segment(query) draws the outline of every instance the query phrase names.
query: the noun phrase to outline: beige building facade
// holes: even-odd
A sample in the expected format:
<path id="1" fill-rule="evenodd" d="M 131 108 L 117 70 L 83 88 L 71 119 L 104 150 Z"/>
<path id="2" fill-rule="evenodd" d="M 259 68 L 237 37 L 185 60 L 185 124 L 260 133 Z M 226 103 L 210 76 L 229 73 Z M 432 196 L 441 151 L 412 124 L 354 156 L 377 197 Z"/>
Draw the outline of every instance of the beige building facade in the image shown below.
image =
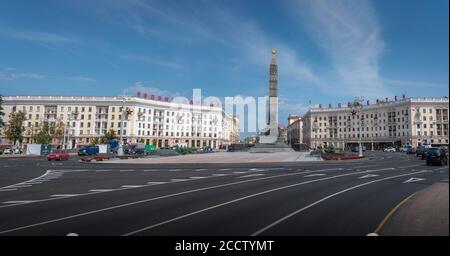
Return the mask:
<path id="1" fill-rule="evenodd" d="M 346 107 L 341 106 L 324 108 L 320 107 L 311 109 L 303 116 L 303 141 L 311 148 L 331 146 L 341 148 L 348 148 L 357 145 L 361 141 L 367 149 L 381 149 L 387 146 L 394 146 L 409 145 L 416 146 L 422 144 L 448 144 L 449 124 L 449 104 L 448 97 L 436 98 L 403 98 L 398 101 L 396 96 L 394 100 L 387 100 L 373 105 L 368 101 L 362 103 L 360 108 L 354 108 L 349 102 Z"/>
<path id="2" fill-rule="evenodd" d="M 179 104 L 160 99 L 156 100 L 136 97 L 119 97 L 59 96 L 5 96 L 3 105 L 5 114 L 5 124 L 7 124 L 9 112 L 22 111 L 26 113 L 26 120 L 23 124 L 25 130 L 23 144 L 33 143 L 33 136 L 44 122 L 54 125 L 60 122 L 64 123 L 66 134 L 65 138 L 53 139 L 52 144 L 62 145 L 65 141 L 69 148 L 90 144 L 94 138 L 103 136 L 106 132 L 112 129 L 119 136 L 121 128 L 122 106 L 124 109 L 123 136 L 124 142 L 131 143 L 139 142 L 164 147 L 170 147 L 178 143 L 185 143 L 190 147 L 202 147 L 208 145 L 216 149 L 221 145 L 228 145 L 239 133 L 239 124 L 236 125 L 236 118 L 225 113 L 221 107 L 188 104 Z M 10 144 L 7 138 L 2 138 L 2 144 Z"/>

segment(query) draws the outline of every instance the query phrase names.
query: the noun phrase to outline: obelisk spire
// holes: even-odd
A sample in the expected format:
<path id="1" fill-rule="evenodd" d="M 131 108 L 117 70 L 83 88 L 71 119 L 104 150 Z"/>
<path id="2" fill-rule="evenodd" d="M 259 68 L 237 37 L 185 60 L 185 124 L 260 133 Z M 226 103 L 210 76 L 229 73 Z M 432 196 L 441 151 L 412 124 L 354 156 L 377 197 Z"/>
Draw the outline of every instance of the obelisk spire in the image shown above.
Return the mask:
<path id="1" fill-rule="evenodd" d="M 269 97 L 277 97 L 277 88 L 278 74 L 277 70 L 278 68 L 276 62 L 276 50 L 274 47 L 272 50 L 272 60 L 270 66 L 270 70 L 269 75 L 270 73 L 269 86 Z"/>

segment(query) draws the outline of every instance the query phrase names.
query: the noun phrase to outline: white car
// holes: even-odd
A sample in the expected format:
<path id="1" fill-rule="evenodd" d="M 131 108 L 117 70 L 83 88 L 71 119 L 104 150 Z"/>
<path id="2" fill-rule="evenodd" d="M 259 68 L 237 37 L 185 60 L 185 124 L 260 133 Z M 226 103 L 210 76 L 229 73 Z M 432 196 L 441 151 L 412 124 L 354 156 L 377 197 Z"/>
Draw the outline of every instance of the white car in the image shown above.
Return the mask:
<path id="1" fill-rule="evenodd" d="M 385 148 L 384 151 L 385 152 L 396 152 L 396 149 L 392 147 L 387 147 L 389 148 Z"/>

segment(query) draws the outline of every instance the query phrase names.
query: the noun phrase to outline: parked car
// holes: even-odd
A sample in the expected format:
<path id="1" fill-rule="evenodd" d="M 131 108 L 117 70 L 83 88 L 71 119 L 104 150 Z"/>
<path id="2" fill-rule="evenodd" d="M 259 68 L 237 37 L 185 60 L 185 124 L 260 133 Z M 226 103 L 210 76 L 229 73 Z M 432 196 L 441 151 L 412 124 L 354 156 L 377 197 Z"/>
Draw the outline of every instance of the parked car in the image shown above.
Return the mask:
<path id="1" fill-rule="evenodd" d="M 83 146 L 85 147 L 81 147 L 78 152 L 78 155 L 95 155 L 99 153 L 99 147 L 97 146 Z"/>
<path id="2" fill-rule="evenodd" d="M 402 152 L 406 152 L 411 148 L 413 147 L 409 145 L 405 145 L 405 146 L 400 147 L 399 151 Z"/>
<path id="3" fill-rule="evenodd" d="M 415 154 L 416 153 L 416 149 L 412 147 L 411 148 L 407 148 L 409 149 L 405 152 L 408 154 Z"/>
<path id="4" fill-rule="evenodd" d="M 350 149 L 352 150 L 350 151 L 355 152 L 359 152 L 359 147 L 357 146 Z M 365 151 L 366 151 L 366 147 L 364 146 L 362 146 L 362 150 Z"/>
<path id="5" fill-rule="evenodd" d="M 385 152 L 396 152 L 396 149 L 393 147 L 388 147 L 383 150 Z"/>
<path id="6" fill-rule="evenodd" d="M 11 148 L 5 148 L 3 152 L 3 154 L 12 154 L 12 152 L 13 152 Z"/>
<path id="7" fill-rule="evenodd" d="M 61 150 L 54 150 L 49 154 L 47 155 L 47 159 L 48 161 L 55 160 L 68 160 L 69 158 L 69 153 L 67 151 Z"/>
<path id="8" fill-rule="evenodd" d="M 426 148 L 424 147 L 426 146 L 418 146 L 416 150 L 416 155 L 417 157 L 422 156 L 422 154 Z"/>
<path id="9" fill-rule="evenodd" d="M 426 151 L 428 152 L 427 154 L 426 163 L 427 165 L 431 165 L 436 163 L 440 165 L 448 165 L 449 156 L 448 151 L 443 147 L 432 147 L 434 148 L 430 148 Z"/>
<path id="10" fill-rule="evenodd" d="M 206 146 L 202 148 L 202 152 L 206 152 L 206 153 L 214 151 L 213 150 L 210 146 Z"/>
<path id="11" fill-rule="evenodd" d="M 140 156 L 145 155 L 145 151 L 144 148 L 133 148 L 129 150 L 128 153 L 129 155 Z"/>
<path id="12" fill-rule="evenodd" d="M 428 155 L 430 151 L 430 150 L 438 148 L 439 147 L 427 147 L 429 148 L 425 148 L 422 153 L 421 155 L 421 159 L 423 160 L 427 159 Z"/>

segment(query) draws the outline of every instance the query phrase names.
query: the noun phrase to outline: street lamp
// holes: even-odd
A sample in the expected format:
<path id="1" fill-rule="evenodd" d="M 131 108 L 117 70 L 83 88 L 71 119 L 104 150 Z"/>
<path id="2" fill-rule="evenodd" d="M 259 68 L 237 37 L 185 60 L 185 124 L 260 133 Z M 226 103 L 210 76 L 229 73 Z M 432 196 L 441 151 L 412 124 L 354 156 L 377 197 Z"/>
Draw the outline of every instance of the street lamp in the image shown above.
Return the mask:
<path id="1" fill-rule="evenodd" d="M 318 131 L 317 119 L 315 119 L 313 123 L 314 139 L 315 150 L 316 148 L 317 150 L 317 129 Z"/>
<path id="2" fill-rule="evenodd" d="M 355 116 L 358 112 L 360 116 L 359 125 L 359 136 L 358 145 L 359 153 L 359 157 L 363 157 L 362 140 L 362 133 L 361 135 L 362 126 L 364 119 L 363 113 L 362 111 L 363 107 L 362 103 L 364 99 L 362 98 L 364 97 L 359 97 L 355 99 L 355 100 L 351 110 L 352 116 Z"/>
<path id="3" fill-rule="evenodd" d="M 121 99 L 122 99 L 121 116 L 120 135 L 119 142 L 118 155 L 121 156 L 123 155 L 123 129 L 124 125 L 125 107 L 125 96 L 122 96 Z"/>

